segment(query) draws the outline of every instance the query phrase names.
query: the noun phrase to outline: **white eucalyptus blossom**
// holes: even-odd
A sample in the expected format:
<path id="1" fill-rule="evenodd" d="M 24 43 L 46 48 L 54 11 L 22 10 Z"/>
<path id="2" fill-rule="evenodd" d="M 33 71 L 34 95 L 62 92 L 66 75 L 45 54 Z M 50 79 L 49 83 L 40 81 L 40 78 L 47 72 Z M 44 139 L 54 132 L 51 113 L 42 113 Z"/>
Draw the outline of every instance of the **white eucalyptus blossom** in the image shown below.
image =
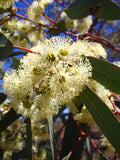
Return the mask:
<path id="1" fill-rule="evenodd" d="M 0 8 L 6 9 L 11 7 L 13 3 L 14 4 L 16 2 L 20 1 L 18 0 L 0 0 Z"/>
<path id="2" fill-rule="evenodd" d="M 43 10 L 42 5 L 41 7 L 41 2 L 39 1 L 34 1 L 30 7 L 29 7 L 27 12 L 28 18 L 29 18 L 35 21 L 39 21 L 40 17 L 42 16 Z"/>
<path id="3" fill-rule="evenodd" d="M 88 124 L 88 126 L 90 126 L 94 124 L 96 124 L 92 116 L 89 112 L 85 106 L 83 106 L 80 113 L 79 113 L 74 116 L 74 120 L 78 120 L 79 122 L 84 124 Z"/>
<path id="4" fill-rule="evenodd" d="M 39 22 L 40 19 L 43 15 L 43 13 L 48 5 L 48 4 L 53 2 L 53 0 L 41 0 L 39 1 L 35 0 L 32 4 L 28 9 L 28 13 L 27 11 L 28 18 L 32 19 L 34 21 Z"/>
<path id="5" fill-rule="evenodd" d="M 21 20 L 23 21 L 17 21 L 17 27 L 16 25 L 17 29 L 16 27 L 17 31 L 19 31 L 21 33 L 26 33 L 32 30 L 33 28 L 34 30 L 34 25 L 32 25 L 29 21 L 25 21 Z"/>
<path id="6" fill-rule="evenodd" d="M 78 28 L 81 35 L 83 35 L 88 32 L 92 24 L 92 16 L 87 16 L 87 17 L 82 19 L 80 24 L 78 24 L 77 28 Z"/>
<path id="7" fill-rule="evenodd" d="M 115 149 L 109 141 L 105 136 L 106 135 L 102 135 L 100 141 L 101 141 L 101 145 L 104 147 L 106 147 L 108 152 L 115 152 Z"/>
<path id="8" fill-rule="evenodd" d="M 99 97 L 104 101 L 104 104 L 105 102 L 107 106 L 112 110 L 113 110 L 113 106 L 108 97 L 111 95 L 111 92 L 99 83 L 97 81 L 93 80 L 90 82 L 90 88 L 94 90 Z M 110 99 L 113 101 L 114 101 L 114 98 Z"/>
<path id="9" fill-rule="evenodd" d="M 29 53 L 20 60 L 20 65 L 19 69 L 7 72 L 4 77 L 4 86 L 3 84 L 4 91 L 8 93 L 8 97 L 12 100 L 13 106 L 17 111 L 17 112 L 30 117 L 37 115 L 41 117 L 41 119 L 47 118 L 58 113 L 60 106 L 65 104 L 71 100 L 71 99 L 79 94 L 79 92 L 83 90 L 86 85 L 89 85 L 90 79 L 92 76 L 92 68 L 87 58 L 83 57 L 79 52 L 77 54 L 73 49 L 73 53 L 70 52 L 71 48 L 74 48 L 74 44 L 70 38 L 58 37 L 54 37 L 49 40 L 46 39 L 45 41 L 38 43 L 38 45 L 30 49 L 41 54 L 35 54 Z M 86 50 L 83 51 L 86 52 Z"/>
<path id="10" fill-rule="evenodd" d="M 61 20 L 64 20 L 65 22 L 65 26 L 66 24 L 67 29 L 74 29 L 74 28 L 78 30 L 80 35 L 83 35 L 88 32 L 92 24 L 92 16 L 88 16 L 82 19 L 83 20 L 74 19 L 70 19 L 65 12 L 62 12 L 61 16 Z"/>
<path id="11" fill-rule="evenodd" d="M 15 33 L 14 32 L 17 28 L 17 26 L 18 20 L 15 18 L 12 19 L 4 23 L 3 26 L 5 28 L 11 33 Z"/>

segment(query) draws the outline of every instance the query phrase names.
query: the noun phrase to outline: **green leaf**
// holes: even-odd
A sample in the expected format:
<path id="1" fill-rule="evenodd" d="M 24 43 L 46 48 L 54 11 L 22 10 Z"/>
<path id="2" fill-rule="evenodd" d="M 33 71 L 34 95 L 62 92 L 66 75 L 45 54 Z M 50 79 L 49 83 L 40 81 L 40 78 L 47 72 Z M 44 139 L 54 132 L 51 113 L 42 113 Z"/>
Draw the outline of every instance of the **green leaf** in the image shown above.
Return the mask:
<path id="1" fill-rule="evenodd" d="M 7 127 L 21 116 L 21 115 L 16 114 L 15 110 L 12 108 L 11 108 L 9 112 L 5 114 L 5 115 L 2 119 L 1 121 L 0 119 L 0 132 L 4 131 Z"/>
<path id="2" fill-rule="evenodd" d="M 60 31 L 66 31 L 67 29 L 65 25 L 65 21 L 61 21 L 56 24 L 57 29 L 52 28 L 54 29 L 49 29 L 47 32 L 47 34 L 54 35 L 58 35 L 62 32 Z"/>
<path id="3" fill-rule="evenodd" d="M 20 160 L 26 160 L 27 159 L 26 156 L 27 158 L 26 153 L 27 155 L 26 150 L 26 145 L 23 149 L 18 152 L 13 152 L 12 155 L 12 159 L 17 160 L 17 159 Z"/>
<path id="4" fill-rule="evenodd" d="M 3 114 L 0 110 L 0 120 L 2 120 L 3 116 Z"/>
<path id="5" fill-rule="evenodd" d="M 115 20 L 120 19 L 120 7 L 115 3 L 111 0 L 75 0 L 69 7 L 64 10 L 70 18 L 75 19 L 79 19 L 85 17 L 89 15 L 93 15 L 99 18 L 104 19 L 111 20 Z"/>
<path id="6" fill-rule="evenodd" d="M 63 140 L 62 149 L 60 153 L 60 155 L 59 159 L 62 160 L 68 160 L 66 159 L 73 160 L 80 160 L 84 145 L 86 138 L 86 136 L 83 136 L 81 140 L 76 147 L 71 156 L 69 154 L 75 144 L 78 140 L 78 139 L 81 135 L 80 131 L 76 123 L 72 117 L 67 124 L 66 126 Z M 82 127 L 86 129 L 86 125 L 80 124 Z M 69 118 L 71 115 L 70 113 Z"/>
<path id="7" fill-rule="evenodd" d="M 32 160 L 32 137 L 31 124 L 31 119 L 30 118 L 26 118 L 26 137 L 27 135 L 26 144 L 26 155 L 27 159 Z"/>
<path id="8" fill-rule="evenodd" d="M 81 99 L 84 103 L 94 119 L 104 134 L 110 142 L 112 145 L 118 152 L 120 155 L 120 124 L 119 122 L 112 112 L 104 102 L 96 95 L 94 91 L 93 91 L 87 87 L 86 88 L 82 93 L 81 91 L 80 95 Z"/>
<path id="9" fill-rule="evenodd" d="M 120 68 L 104 60 L 102 60 L 92 57 L 88 57 L 89 60 L 93 68 L 92 77 L 94 79 L 100 83 L 107 88 L 119 94 L 120 94 Z"/>
<path id="10" fill-rule="evenodd" d="M 7 96 L 6 94 L 0 92 L 0 104 L 4 102 L 6 100 Z"/>
<path id="11" fill-rule="evenodd" d="M 53 123 L 53 119 L 52 118 L 48 118 L 49 134 L 50 136 L 50 141 L 51 149 L 53 160 L 56 160 L 57 158 L 56 152 L 55 141 L 54 132 Z"/>
<path id="12" fill-rule="evenodd" d="M 20 60 L 18 58 L 14 57 L 12 59 L 12 65 L 13 69 L 18 69 L 18 68 L 20 64 Z"/>
<path id="13" fill-rule="evenodd" d="M 1 32 L 0 35 L 0 60 L 2 60 L 7 57 L 8 57 L 10 53 L 13 49 L 12 45 L 13 47 L 13 45 Z"/>

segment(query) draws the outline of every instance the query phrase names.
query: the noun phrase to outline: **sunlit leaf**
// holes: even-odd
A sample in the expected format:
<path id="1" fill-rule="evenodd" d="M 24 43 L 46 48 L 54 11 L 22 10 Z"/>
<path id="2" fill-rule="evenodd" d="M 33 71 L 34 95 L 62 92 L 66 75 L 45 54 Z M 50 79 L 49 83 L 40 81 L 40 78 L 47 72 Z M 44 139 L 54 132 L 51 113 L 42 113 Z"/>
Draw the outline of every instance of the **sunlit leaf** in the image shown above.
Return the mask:
<path id="1" fill-rule="evenodd" d="M 104 19 L 111 20 L 115 20 L 120 19 L 120 7 L 115 3 L 111 0 L 75 0 L 69 7 L 64 10 L 70 18 L 75 19 L 79 19 L 85 17 L 89 15 L 93 15 L 99 18 Z"/>
<path id="2" fill-rule="evenodd" d="M 110 142 L 115 149 L 120 153 L 120 124 L 119 122 L 112 112 L 108 107 L 92 90 L 87 87 L 86 88 L 82 93 L 81 91 L 80 95 L 81 99 L 84 103 L 89 111 L 100 128 L 104 134 Z"/>
<path id="3" fill-rule="evenodd" d="M 92 77 L 94 79 L 100 83 L 107 88 L 119 94 L 120 94 L 120 68 L 104 60 L 102 60 L 92 57 L 88 57 L 89 60 L 92 65 L 93 68 Z"/>

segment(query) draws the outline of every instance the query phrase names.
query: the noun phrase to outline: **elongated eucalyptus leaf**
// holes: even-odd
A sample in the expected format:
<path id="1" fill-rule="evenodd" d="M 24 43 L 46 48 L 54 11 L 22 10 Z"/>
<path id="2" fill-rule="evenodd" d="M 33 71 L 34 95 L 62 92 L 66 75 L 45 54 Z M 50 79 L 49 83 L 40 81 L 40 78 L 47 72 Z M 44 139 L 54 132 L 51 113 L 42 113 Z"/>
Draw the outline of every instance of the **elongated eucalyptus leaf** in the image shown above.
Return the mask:
<path id="1" fill-rule="evenodd" d="M 102 60 L 92 57 L 88 57 L 89 60 L 93 68 L 92 77 L 94 79 L 100 83 L 107 88 L 119 94 L 120 94 L 120 68 L 104 60 Z"/>
<path id="2" fill-rule="evenodd" d="M 87 87 L 86 88 L 82 93 L 81 91 L 80 95 L 81 99 L 84 103 L 89 111 L 100 128 L 104 134 L 113 146 L 118 152 L 120 155 L 120 124 L 112 112 L 108 107 L 92 90 Z"/>
<path id="3" fill-rule="evenodd" d="M 70 150 L 71 152 L 74 145 L 75 145 L 78 140 L 78 139 L 81 135 L 80 130 L 79 130 L 77 125 L 73 118 L 67 123 L 67 125 L 66 126 L 63 140 L 62 149 L 60 153 L 60 155 L 59 159 L 62 160 L 80 160 L 81 156 L 82 156 L 81 154 L 83 150 L 84 145 L 86 138 L 86 136 L 83 136 L 81 140 L 76 147 L 71 156 L 69 156 Z M 79 124 L 82 126 L 82 127 L 86 129 L 86 125 Z"/>
<path id="4" fill-rule="evenodd" d="M 0 35 L 0 60 L 1 60 L 9 56 L 10 52 L 14 49 L 12 47 L 13 45 L 1 32 Z"/>
<path id="5" fill-rule="evenodd" d="M 55 141 L 54 132 L 53 123 L 53 119 L 51 118 L 49 118 L 48 121 L 49 130 L 50 140 L 51 149 L 52 155 L 53 160 L 56 160 L 57 159 L 56 152 Z"/>
<path id="6" fill-rule="evenodd" d="M 1 92 L 0 93 L 0 104 L 4 102 L 6 100 L 7 96 L 7 95 Z"/>
<path id="7" fill-rule="evenodd" d="M 30 118 L 26 118 L 26 133 L 27 137 L 26 142 L 26 155 L 27 159 L 32 160 L 32 137 L 31 124 L 31 119 Z"/>
<path id="8" fill-rule="evenodd" d="M 2 119 L 1 121 L 0 119 L 0 132 L 4 131 L 7 127 L 21 116 L 21 115 L 16 114 L 15 110 L 11 108 L 9 112 L 6 114 L 5 115 Z"/>
<path id="9" fill-rule="evenodd" d="M 104 19 L 111 20 L 115 20 L 120 19 L 120 7 L 115 3 L 111 0 L 75 0 L 69 7 L 64 10 L 70 18 L 75 19 L 79 19 L 85 17 L 89 15 L 93 15 L 99 18 Z"/>

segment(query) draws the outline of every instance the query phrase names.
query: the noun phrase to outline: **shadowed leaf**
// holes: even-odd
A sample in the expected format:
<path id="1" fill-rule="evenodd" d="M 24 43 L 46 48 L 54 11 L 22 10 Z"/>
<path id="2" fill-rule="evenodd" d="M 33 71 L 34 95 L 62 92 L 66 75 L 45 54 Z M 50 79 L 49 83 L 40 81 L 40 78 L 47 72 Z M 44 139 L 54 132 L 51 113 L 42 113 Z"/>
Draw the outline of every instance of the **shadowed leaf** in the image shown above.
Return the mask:
<path id="1" fill-rule="evenodd" d="M 20 64 L 20 60 L 18 58 L 14 57 L 12 59 L 12 65 L 13 69 L 18 69 L 18 68 Z"/>
<path id="2" fill-rule="evenodd" d="M 16 114 L 15 110 L 11 108 L 9 112 L 5 114 L 5 115 L 2 119 L 1 121 L 0 119 L 0 132 L 4 131 L 7 127 L 21 116 L 21 115 Z"/>
<path id="3" fill-rule="evenodd" d="M 0 60 L 2 60 L 7 57 L 8 57 L 10 53 L 13 49 L 12 47 L 13 45 L 1 32 L 0 34 Z"/>
<path id="4" fill-rule="evenodd" d="M 115 3 L 111 0 L 75 0 L 69 7 L 64 10 L 70 18 L 75 19 L 79 19 L 85 17 L 89 15 L 92 15 L 102 19 L 113 20 L 115 20 L 120 19 L 120 7 Z"/>
<path id="5" fill-rule="evenodd" d="M 81 140 L 78 144 L 70 157 L 70 158 L 69 157 L 69 154 L 75 144 L 78 140 L 78 139 L 81 135 L 80 130 L 79 130 L 77 125 L 73 118 L 67 123 L 67 125 L 66 126 L 63 140 L 62 149 L 60 153 L 60 159 L 65 160 L 69 159 L 69 160 L 80 160 L 82 151 L 83 151 L 84 144 L 86 139 L 86 136 L 83 136 Z M 84 125 L 84 129 L 86 126 L 87 125 Z"/>
<path id="6" fill-rule="evenodd" d="M 6 94 L 2 93 L 0 93 L 0 104 L 4 102 L 6 100 L 7 96 Z"/>
<path id="7" fill-rule="evenodd" d="M 65 21 L 61 21 L 57 23 L 56 26 L 58 29 L 58 31 L 56 28 L 56 31 L 53 27 L 53 29 L 49 29 L 47 32 L 47 34 L 54 35 L 58 35 L 62 32 L 61 31 L 66 31 L 67 30 L 65 25 Z M 60 32 L 59 30 L 60 29 Z"/>

